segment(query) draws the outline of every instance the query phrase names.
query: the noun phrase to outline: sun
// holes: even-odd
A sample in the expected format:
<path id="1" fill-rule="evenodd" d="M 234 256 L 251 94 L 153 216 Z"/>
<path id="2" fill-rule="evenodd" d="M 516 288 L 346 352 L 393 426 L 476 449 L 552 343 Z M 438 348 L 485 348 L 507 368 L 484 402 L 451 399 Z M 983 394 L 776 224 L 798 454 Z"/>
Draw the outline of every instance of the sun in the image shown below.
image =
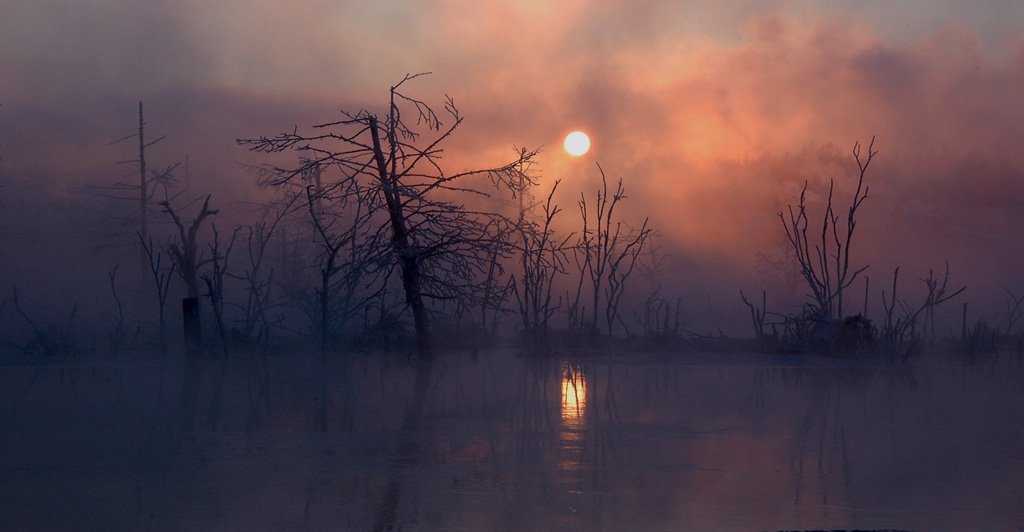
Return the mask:
<path id="1" fill-rule="evenodd" d="M 578 157 L 584 155 L 589 151 L 591 144 L 589 137 L 583 131 L 573 131 L 565 137 L 564 148 L 570 155 Z"/>

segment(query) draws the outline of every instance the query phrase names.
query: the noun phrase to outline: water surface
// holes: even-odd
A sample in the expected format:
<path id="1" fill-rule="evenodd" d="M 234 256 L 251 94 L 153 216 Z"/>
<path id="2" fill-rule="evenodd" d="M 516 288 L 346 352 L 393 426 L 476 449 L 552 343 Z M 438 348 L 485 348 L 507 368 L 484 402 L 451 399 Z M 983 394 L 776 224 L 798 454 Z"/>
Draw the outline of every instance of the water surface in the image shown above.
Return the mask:
<path id="1" fill-rule="evenodd" d="M 0 367 L 0 530 L 218 530 L 587 531 L 885 529 L 929 531 L 1024 530 L 1024 370 L 1013 356 L 967 364 L 924 360 L 915 364 L 879 364 L 727 354 L 551 358 L 523 357 L 513 352 L 449 353 L 430 363 L 358 354 L 322 362 L 311 356 L 243 357 L 187 363 L 175 358 L 145 362 L 40 364 Z"/>

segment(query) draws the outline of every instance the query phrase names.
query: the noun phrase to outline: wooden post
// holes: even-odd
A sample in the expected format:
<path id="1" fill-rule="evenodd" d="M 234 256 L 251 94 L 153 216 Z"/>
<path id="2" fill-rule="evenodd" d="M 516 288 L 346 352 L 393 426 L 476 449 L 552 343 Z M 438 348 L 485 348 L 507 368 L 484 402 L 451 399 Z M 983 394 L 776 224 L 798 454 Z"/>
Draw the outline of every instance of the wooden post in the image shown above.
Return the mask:
<path id="1" fill-rule="evenodd" d="M 184 336 L 186 351 L 187 354 L 192 355 L 198 354 L 201 349 L 201 331 L 199 307 L 199 301 L 197 297 L 189 297 L 182 300 L 182 306 L 184 329 Z"/>

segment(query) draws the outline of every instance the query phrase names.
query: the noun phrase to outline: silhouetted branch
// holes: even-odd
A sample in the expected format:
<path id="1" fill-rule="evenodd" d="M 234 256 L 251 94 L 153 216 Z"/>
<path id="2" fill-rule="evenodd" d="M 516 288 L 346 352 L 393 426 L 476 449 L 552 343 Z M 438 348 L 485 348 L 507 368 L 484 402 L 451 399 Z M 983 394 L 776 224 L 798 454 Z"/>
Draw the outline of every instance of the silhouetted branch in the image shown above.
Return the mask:
<path id="1" fill-rule="evenodd" d="M 275 153 L 294 150 L 302 157 L 295 168 L 264 167 L 260 176 L 261 182 L 278 187 L 296 186 L 309 175 L 321 175 L 324 180 L 310 197 L 315 229 L 326 246 L 321 275 L 329 274 L 336 265 L 329 259 L 334 254 L 329 223 L 315 203 L 331 201 L 340 204 L 358 193 L 367 209 L 359 214 L 367 219 L 360 238 L 386 284 L 386 275 L 393 271 L 400 274 L 407 307 L 411 311 L 421 352 L 429 353 L 430 333 L 427 301 L 456 302 L 461 309 L 485 299 L 490 306 L 501 290 L 496 273 L 500 274 L 499 258 L 507 258 L 512 251 L 507 235 L 515 226 L 499 214 L 474 210 L 456 201 L 460 195 L 489 196 L 485 191 L 464 184 L 465 179 L 487 176 L 494 187 L 510 188 L 520 167 L 538 152 L 523 150 L 515 162 L 490 168 L 447 174 L 440 164 L 441 146 L 463 121 L 451 97 L 446 97 L 440 114 L 425 102 L 401 92 L 406 83 L 425 74 L 410 74 L 390 88 L 387 111 L 381 115 L 362 109 L 356 112 L 343 111 L 341 120 L 318 124 L 311 136 L 294 131 L 276 136 L 238 141 L 256 152 Z"/>
<path id="2" fill-rule="evenodd" d="M 186 284 L 189 297 L 199 298 L 198 269 L 211 259 L 204 260 L 198 250 L 197 236 L 200 226 L 206 217 L 217 214 L 219 210 L 207 208 L 211 197 L 209 194 L 205 200 L 199 213 L 187 230 L 179 216 L 170 205 L 169 201 L 164 201 L 159 203 L 170 216 L 178 229 L 179 235 L 179 242 L 169 242 L 166 248 L 176 266 L 180 276 Z"/>
<path id="3" fill-rule="evenodd" d="M 144 250 L 147 256 L 150 269 L 154 280 L 159 308 L 159 333 L 161 354 L 165 355 L 167 351 L 166 331 L 165 308 L 166 300 L 169 292 L 170 280 L 174 273 L 176 268 L 176 263 L 172 260 L 170 267 L 165 273 L 161 266 L 162 254 L 156 250 L 151 237 L 147 241 L 142 239 L 142 235 L 137 233 Z"/>
<path id="4" fill-rule="evenodd" d="M 840 317 L 845 311 L 844 292 L 868 266 L 850 271 L 850 252 L 857 221 L 856 212 L 868 195 L 868 186 L 864 184 L 866 172 L 877 151 L 873 149 L 874 137 L 872 137 L 866 160 L 861 161 L 861 146 L 859 142 L 854 144 L 853 153 L 859 169 L 857 185 L 847 213 L 845 232 L 840 233 L 839 220 L 833 209 L 834 180 L 831 180 L 825 210 L 823 214 L 818 242 L 812 245 L 808 235 L 808 217 L 806 201 L 807 181 L 801 191 L 796 211 L 791 204 L 788 208 L 788 217 L 778 212 L 788 241 L 795 253 L 802 275 L 811 291 L 810 296 L 814 304 L 813 313 L 824 320 Z"/>

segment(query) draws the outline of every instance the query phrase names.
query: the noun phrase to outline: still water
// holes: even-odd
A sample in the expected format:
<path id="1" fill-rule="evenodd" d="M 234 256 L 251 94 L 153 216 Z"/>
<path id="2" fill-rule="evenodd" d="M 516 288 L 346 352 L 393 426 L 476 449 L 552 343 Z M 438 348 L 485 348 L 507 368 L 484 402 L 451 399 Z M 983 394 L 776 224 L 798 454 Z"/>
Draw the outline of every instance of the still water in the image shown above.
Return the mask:
<path id="1" fill-rule="evenodd" d="M 840 529 L 899 529 L 921 531 L 1024 530 L 1024 370 L 1015 356 L 968 363 L 924 360 L 915 364 L 873 364 L 726 354 L 547 359 L 500 352 L 446 354 L 431 363 L 362 354 L 325 362 L 304 355 L 186 362 L 171 359 L 148 362 L 0 366 L 0 530 L 397 531 L 732 531 Z"/>

